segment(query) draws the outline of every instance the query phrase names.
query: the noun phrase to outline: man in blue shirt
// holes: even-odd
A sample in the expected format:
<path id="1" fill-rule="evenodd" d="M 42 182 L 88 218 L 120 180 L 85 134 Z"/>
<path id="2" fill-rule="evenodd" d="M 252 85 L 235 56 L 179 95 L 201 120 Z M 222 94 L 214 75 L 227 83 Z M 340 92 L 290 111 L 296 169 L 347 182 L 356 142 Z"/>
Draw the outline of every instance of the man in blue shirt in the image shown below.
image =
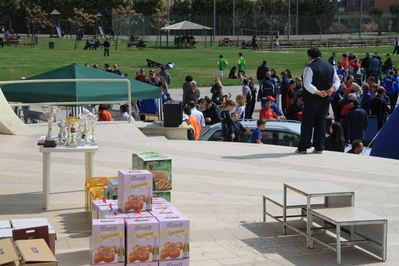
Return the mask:
<path id="1" fill-rule="evenodd" d="M 257 128 L 252 132 L 250 142 L 253 143 L 260 144 L 264 144 L 261 141 L 262 131 L 265 127 L 266 123 L 266 121 L 262 119 L 258 119 L 257 122 Z"/>
<path id="2" fill-rule="evenodd" d="M 397 81 L 395 77 L 393 77 L 394 72 L 392 70 L 388 73 L 390 74 L 384 78 L 381 82 L 380 85 L 384 87 L 386 91 L 386 95 L 389 97 L 391 105 L 391 108 L 390 113 L 392 113 L 394 111 L 396 103 L 395 98 L 396 91 L 396 87 Z"/>
<path id="3" fill-rule="evenodd" d="M 369 65 L 369 69 L 370 75 L 371 75 L 376 79 L 374 80 L 378 81 L 380 73 L 380 67 L 381 69 L 380 62 L 374 54 L 372 61 L 371 59 Z"/>
<path id="4" fill-rule="evenodd" d="M 370 92 L 370 86 L 366 83 L 365 82 L 362 86 L 362 90 L 363 92 L 360 96 L 361 101 L 361 105 L 362 109 L 363 109 L 368 113 L 366 114 L 370 114 L 371 107 L 370 104 L 372 97 L 371 93 Z"/>

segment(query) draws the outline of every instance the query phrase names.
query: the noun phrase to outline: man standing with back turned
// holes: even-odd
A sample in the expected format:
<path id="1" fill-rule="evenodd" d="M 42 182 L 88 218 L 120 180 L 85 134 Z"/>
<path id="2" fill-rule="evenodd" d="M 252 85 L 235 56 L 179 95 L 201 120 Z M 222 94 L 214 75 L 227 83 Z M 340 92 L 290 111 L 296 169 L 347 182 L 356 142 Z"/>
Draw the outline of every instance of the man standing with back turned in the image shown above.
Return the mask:
<path id="1" fill-rule="evenodd" d="M 330 97 L 339 87 L 340 81 L 333 66 L 321 59 L 321 51 L 317 48 L 311 48 L 307 51 L 309 62 L 305 68 L 303 78 L 304 88 L 302 92 L 304 104 L 303 115 L 302 113 L 301 136 L 300 141 L 296 153 L 306 154 L 311 142 L 312 132 L 314 129 L 313 147 L 314 145 L 314 153 L 321 154 L 324 148 L 324 144 L 326 131 L 326 120 L 328 113 Z"/>

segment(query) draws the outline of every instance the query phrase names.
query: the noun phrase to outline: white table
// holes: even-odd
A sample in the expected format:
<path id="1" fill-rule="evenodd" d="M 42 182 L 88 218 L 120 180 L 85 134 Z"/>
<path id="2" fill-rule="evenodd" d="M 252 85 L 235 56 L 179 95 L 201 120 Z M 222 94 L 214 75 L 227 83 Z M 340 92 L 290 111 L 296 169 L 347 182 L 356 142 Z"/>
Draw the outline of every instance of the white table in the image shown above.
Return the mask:
<path id="1" fill-rule="evenodd" d="M 43 209 L 47 210 L 49 206 L 49 193 L 51 189 L 51 178 L 50 174 L 51 164 L 51 153 L 58 152 L 64 153 L 83 152 L 85 153 L 85 176 L 86 178 L 94 176 L 94 165 L 95 167 L 94 158 L 95 153 L 98 149 L 98 146 L 78 146 L 77 148 L 61 147 L 51 148 L 53 147 L 40 147 L 40 152 L 43 153 Z"/>
<path id="2" fill-rule="evenodd" d="M 312 225 L 310 217 L 310 211 L 312 203 L 312 198 L 319 197 L 324 197 L 324 208 L 330 208 L 343 207 L 354 206 L 354 196 L 355 192 L 329 182 L 319 182 L 301 182 L 284 184 L 284 192 L 283 215 L 283 234 L 286 234 L 286 228 L 287 226 L 299 233 L 307 237 L 307 247 L 310 248 L 311 246 Z M 291 190 L 304 196 L 307 198 L 306 213 L 307 218 L 307 222 L 306 233 L 292 226 L 287 223 L 287 208 L 288 204 L 287 195 L 287 189 Z"/>
<path id="3" fill-rule="evenodd" d="M 335 226 L 336 242 L 327 243 L 313 236 L 310 236 L 310 247 L 313 248 L 313 240 L 337 252 L 337 264 L 341 264 L 341 248 L 342 244 L 354 244 L 380 257 L 382 261 L 386 261 L 387 257 L 387 219 L 378 216 L 365 210 L 355 207 L 347 207 L 345 208 L 336 208 L 316 209 L 310 210 L 310 220 L 308 223 L 312 224 L 312 218 L 317 217 Z M 341 239 L 344 227 L 350 227 L 348 238 L 346 237 L 350 241 L 344 241 Z"/>

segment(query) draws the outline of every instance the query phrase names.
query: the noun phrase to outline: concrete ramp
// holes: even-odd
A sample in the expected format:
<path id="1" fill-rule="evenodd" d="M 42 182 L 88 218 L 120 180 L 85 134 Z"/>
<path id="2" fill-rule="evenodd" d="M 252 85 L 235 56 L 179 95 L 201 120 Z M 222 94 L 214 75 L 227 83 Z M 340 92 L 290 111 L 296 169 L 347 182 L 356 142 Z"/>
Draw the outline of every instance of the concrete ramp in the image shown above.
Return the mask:
<path id="1" fill-rule="evenodd" d="M 3 94 L 1 88 L 0 89 L 0 134 L 19 135 L 27 134 L 31 134 L 33 133 L 31 129 L 24 123 L 18 117 L 10 106 Z"/>

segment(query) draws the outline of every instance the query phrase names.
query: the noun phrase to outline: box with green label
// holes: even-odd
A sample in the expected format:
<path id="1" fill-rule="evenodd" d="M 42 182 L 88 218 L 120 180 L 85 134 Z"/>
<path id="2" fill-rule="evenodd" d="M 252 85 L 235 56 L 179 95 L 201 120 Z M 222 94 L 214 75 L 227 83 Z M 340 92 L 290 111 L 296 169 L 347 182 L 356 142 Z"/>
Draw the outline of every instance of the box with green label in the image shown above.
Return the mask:
<path id="1" fill-rule="evenodd" d="M 168 201 L 169 202 L 171 202 L 171 191 L 153 191 L 153 198 L 162 198 Z"/>
<path id="2" fill-rule="evenodd" d="M 153 153 L 155 154 L 133 154 L 133 168 L 140 170 L 146 170 L 150 171 L 153 175 L 153 190 L 156 191 L 172 190 L 172 162 L 171 158 L 164 155 Z"/>

